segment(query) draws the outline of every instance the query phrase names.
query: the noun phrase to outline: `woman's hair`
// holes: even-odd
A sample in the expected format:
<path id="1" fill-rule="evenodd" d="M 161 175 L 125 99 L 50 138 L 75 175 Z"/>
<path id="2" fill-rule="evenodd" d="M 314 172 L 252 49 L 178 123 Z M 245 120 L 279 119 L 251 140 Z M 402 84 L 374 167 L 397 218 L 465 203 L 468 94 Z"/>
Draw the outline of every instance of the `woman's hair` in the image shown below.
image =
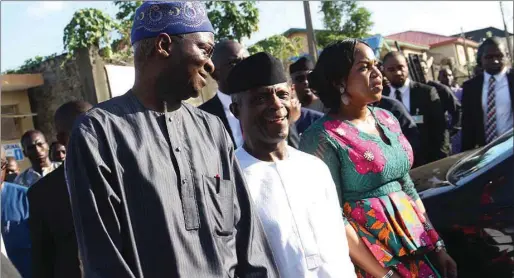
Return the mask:
<path id="1" fill-rule="evenodd" d="M 340 105 L 340 100 L 341 94 L 339 90 L 333 86 L 334 82 L 342 80 L 346 83 L 355 59 L 354 58 L 354 51 L 357 43 L 362 43 L 370 47 L 367 43 L 357 39 L 344 39 L 346 40 L 337 41 L 330 44 L 322 51 L 314 69 L 308 76 L 309 86 L 316 91 L 320 99 L 326 108 L 329 108 L 333 112 L 338 112 Z"/>

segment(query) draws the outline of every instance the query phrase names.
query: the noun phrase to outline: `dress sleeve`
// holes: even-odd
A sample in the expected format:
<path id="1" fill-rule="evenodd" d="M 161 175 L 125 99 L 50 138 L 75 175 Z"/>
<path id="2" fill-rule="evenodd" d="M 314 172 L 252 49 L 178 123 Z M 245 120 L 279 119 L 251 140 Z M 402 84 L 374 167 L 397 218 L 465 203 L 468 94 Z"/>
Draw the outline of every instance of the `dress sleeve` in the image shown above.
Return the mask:
<path id="1" fill-rule="evenodd" d="M 114 189 L 118 183 L 114 177 L 112 167 L 113 161 L 109 159 L 109 152 L 106 140 L 102 140 L 89 124 L 82 123 L 75 128 L 70 139 L 67 158 L 65 162 L 66 179 L 69 191 L 73 218 L 75 226 L 78 245 L 83 266 L 84 277 L 136 277 L 130 268 L 124 253 L 125 248 L 121 234 L 123 220 L 120 199 L 116 194 Z"/>
<path id="2" fill-rule="evenodd" d="M 420 198 L 415 187 L 414 183 L 411 178 L 409 174 L 410 173 L 406 173 L 401 180 L 402 190 L 414 201 L 418 200 Z"/>
<path id="3" fill-rule="evenodd" d="M 336 146 L 330 141 L 328 137 L 329 135 L 322 131 L 320 132 L 313 132 L 306 134 L 302 135 L 299 149 L 304 152 L 315 156 L 322 160 L 326 164 L 329 169 L 336 188 L 342 215 L 343 198 L 342 200 L 342 181 L 340 173 L 341 163 L 337 151 Z M 343 216 L 345 224 L 349 224 L 344 216 Z"/>

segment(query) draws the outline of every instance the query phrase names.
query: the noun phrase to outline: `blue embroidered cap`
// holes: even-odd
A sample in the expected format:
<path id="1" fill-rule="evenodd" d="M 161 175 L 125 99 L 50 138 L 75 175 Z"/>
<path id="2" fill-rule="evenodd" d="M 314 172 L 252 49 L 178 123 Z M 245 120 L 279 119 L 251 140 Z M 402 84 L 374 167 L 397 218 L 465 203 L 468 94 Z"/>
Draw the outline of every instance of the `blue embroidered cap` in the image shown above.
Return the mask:
<path id="1" fill-rule="evenodd" d="M 210 21 L 207 16 L 207 12 L 203 3 L 196 1 L 190 2 L 145 1 L 136 11 L 131 33 L 131 44 L 143 39 L 155 37 L 161 33 L 166 33 L 170 35 L 174 35 L 201 32 L 208 32 L 215 33 Z"/>

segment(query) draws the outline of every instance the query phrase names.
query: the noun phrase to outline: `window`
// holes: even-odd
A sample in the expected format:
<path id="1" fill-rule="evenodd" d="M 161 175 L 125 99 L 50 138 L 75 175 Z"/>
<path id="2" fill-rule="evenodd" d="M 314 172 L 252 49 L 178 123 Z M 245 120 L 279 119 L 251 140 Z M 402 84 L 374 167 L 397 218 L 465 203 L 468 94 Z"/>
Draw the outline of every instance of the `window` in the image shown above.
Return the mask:
<path id="1" fill-rule="evenodd" d="M 448 181 L 454 185 L 460 186 L 460 185 L 465 184 L 470 180 L 482 174 L 493 167 L 497 165 L 512 155 L 514 142 L 513 141 L 513 129 L 507 132 L 491 143 L 471 155 L 466 157 L 460 161 L 448 171 Z"/>
<path id="2" fill-rule="evenodd" d="M 467 62 L 465 50 L 463 46 L 461 45 L 456 45 L 457 54 L 459 63 L 459 65 L 467 65 Z"/>
<path id="3" fill-rule="evenodd" d="M 467 49 L 469 60 L 472 63 L 476 61 L 475 54 L 475 50 L 473 48 L 469 47 Z"/>
<path id="4" fill-rule="evenodd" d="M 22 133 L 21 126 L 21 122 L 20 118 L 12 117 L 18 113 L 17 105 L 1 105 L 1 131 L 2 129 L 1 136 L 1 141 L 8 140 L 20 140 Z"/>

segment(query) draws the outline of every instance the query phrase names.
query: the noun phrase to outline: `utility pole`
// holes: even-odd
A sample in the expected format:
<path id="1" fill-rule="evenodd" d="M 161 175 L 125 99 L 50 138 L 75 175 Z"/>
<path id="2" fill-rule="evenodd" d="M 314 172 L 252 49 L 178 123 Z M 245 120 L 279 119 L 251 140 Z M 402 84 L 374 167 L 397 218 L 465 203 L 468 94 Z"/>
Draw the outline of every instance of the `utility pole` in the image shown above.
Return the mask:
<path id="1" fill-rule="evenodd" d="M 307 34 L 309 53 L 311 57 L 311 61 L 316 64 L 317 58 L 317 52 L 316 48 L 315 37 L 312 22 L 310 10 L 309 1 L 303 1 L 304 11 L 306 23 Z"/>
<path id="2" fill-rule="evenodd" d="M 504 14 L 502 2 L 501 1 L 499 2 L 502 16 L 502 20 L 503 20 L 505 36 L 507 43 L 508 50 L 510 57 L 512 63 L 513 60 L 513 55 L 512 51 L 513 51 L 510 40 L 509 34 L 508 32 Z"/>
<path id="3" fill-rule="evenodd" d="M 463 41 L 463 43 L 466 61 L 466 67 L 468 75 L 468 77 L 469 79 L 471 75 L 470 68 L 470 58 L 468 56 L 468 52 L 466 42 L 466 38 L 464 34 L 463 28 L 461 26 L 461 37 Z"/>

